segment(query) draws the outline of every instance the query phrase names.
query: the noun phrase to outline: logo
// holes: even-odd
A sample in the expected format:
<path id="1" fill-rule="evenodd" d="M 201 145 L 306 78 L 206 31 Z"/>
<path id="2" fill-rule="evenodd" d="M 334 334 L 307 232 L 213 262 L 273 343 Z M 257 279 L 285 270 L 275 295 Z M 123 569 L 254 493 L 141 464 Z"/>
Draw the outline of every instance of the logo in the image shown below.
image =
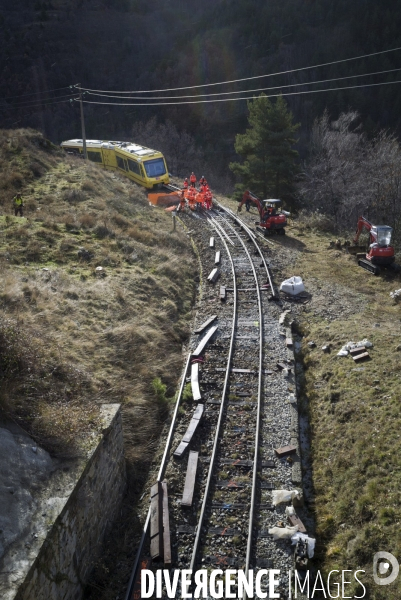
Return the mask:
<path id="1" fill-rule="evenodd" d="M 377 585 L 389 585 L 396 579 L 399 573 L 399 563 L 393 554 L 384 551 L 380 551 L 374 555 L 373 562 L 373 574 L 374 580 Z"/>

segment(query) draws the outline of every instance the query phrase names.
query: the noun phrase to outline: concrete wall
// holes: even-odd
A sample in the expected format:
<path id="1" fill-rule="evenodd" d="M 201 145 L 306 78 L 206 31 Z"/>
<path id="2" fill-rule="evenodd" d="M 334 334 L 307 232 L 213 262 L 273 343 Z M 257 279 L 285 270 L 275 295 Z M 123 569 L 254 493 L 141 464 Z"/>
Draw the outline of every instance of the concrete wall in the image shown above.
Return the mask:
<path id="1" fill-rule="evenodd" d="M 72 492 L 46 537 L 35 560 L 15 595 L 7 597 L 17 600 L 81 600 L 83 592 L 83 588 L 94 563 L 98 557 L 104 535 L 116 516 L 126 486 L 121 415 L 119 405 L 104 405 L 102 409 L 104 426 L 102 439 L 84 467 Z"/>

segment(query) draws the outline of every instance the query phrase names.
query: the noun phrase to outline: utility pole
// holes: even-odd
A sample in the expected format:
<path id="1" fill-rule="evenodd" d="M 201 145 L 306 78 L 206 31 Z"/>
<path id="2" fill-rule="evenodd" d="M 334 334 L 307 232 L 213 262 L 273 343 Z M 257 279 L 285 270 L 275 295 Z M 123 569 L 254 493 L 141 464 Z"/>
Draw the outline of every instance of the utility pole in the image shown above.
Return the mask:
<path id="1" fill-rule="evenodd" d="M 79 88 L 79 98 L 80 104 L 81 122 L 82 130 L 83 150 L 83 155 L 85 160 L 87 160 L 86 136 L 85 129 L 84 117 L 83 106 L 82 97 L 81 84 L 78 84 Z"/>

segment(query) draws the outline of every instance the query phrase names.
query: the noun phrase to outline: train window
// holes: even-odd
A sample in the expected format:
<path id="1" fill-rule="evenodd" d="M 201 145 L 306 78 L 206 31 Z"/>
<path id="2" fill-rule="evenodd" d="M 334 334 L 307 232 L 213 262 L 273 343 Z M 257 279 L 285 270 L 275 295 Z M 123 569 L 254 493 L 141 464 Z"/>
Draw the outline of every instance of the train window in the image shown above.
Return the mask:
<path id="1" fill-rule="evenodd" d="M 100 152 L 99 152 L 87 151 L 88 159 L 94 162 L 101 163 L 102 163 L 102 157 Z"/>
<path id="2" fill-rule="evenodd" d="M 158 158 L 160 159 L 156 159 L 145 161 L 144 162 L 145 169 L 148 177 L 155 177 L 160 176 L 165 174 L 166 172 L 165 164 L 163 158 Z"/>
<path id="3" fill-rule="evenodd" d="M 140 176 L 141 176 L 141 173 L 140 166 L 136 161 L 129 159 L 128 160 L 129 170 L 134 173 Z"/>
<path id="4" fill-rule="evenodd" d="M 126 170 L 124 162 L 124 159 L 117 155 L 116 154 L 117 163 L 118 167 L 123 170 Z"/>

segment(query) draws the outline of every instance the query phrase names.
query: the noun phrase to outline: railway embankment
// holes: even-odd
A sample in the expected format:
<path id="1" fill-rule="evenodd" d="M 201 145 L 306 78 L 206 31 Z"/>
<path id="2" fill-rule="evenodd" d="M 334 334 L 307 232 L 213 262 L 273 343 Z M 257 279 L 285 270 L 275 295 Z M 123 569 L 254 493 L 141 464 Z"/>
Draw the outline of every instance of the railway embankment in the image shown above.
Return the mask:
<path id="1" fill-rule="evenodd" d="M 124 554 L 123 529 L 134 531 L 138 525 L 131 509 L 142 487 L 165 417 L 169 397 L 174 395 L 178 374 L 175 366 L 182 361 L 182 344 L 189 334 L 197 264 L 190 241 L 183 231 L 172 232 L 171 216 L 149 207 L 145 191 L 127 180 L 74 157 L 70 157 L 32 130 L 0 131 L 0 412 L 5 431 L 11 422 L 26 442 L 19 451 L 31 462 L 21 482 L 15 473 L 0 510 L 5 521 L 10 517 L 7 511 L 24 512 L 23 496 L 28 500 L 30 515 L 35 514 L 44 496 L 69 497 L 74 479 L 66 476 L 80 463 L 85 462 L 102 437 L 104 404 L 121 404 L 121 410 L 128 489 L 118 513 L 123 516 L 118 533 L 118 547 Z M 1 570 L 16 544 L 35 535 L 35 519 L 20 520 L 23 531 L 0 531 Z M 14 216 L 12 198 L 20 189 L 24 203 L 24 217 Z M 46 473 L 31 465 L 43 458 Z M 57 580 L 62 584 L 64 572 L 61 568 Z M 89 528 L 92 515 L 87 512 L 85 518 Z"/>

